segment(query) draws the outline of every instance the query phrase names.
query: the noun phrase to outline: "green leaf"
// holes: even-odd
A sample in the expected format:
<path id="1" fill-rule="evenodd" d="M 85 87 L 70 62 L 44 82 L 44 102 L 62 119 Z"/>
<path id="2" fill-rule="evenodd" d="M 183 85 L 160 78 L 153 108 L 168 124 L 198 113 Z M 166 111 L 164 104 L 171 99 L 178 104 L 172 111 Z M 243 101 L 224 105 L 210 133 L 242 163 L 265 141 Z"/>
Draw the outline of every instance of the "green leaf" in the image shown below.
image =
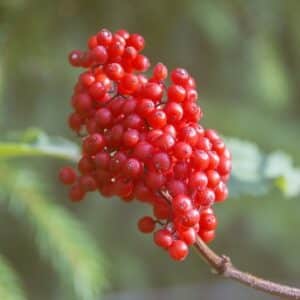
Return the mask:
<path id="1" fill-rule="evenodd" d="M 0 159 L 5 159 L 17 157 L 40 156 L 46 156 L 59 158 L 74 161 L 78 160 L 79 154 L 79 149 L 77 145 L 63 138 L 59 137 L 51 137 L 39 130 L 35 129 L 27 129 L 23 134 L 17 133 L 13 133 L 8 137 L 6 141 L 0 142 Z"/>
<path id="2" fill-rule="evenodd" d="M 17 275 L 10 265 L 4 257 L 0 255 L 0 299 L 11 300 L 24 300 L 26 299 L 25 294 L 23 290 L 23 288 Z"/>
<path id="3" fill-rule="evenodd" d="M 262 195 L 268 193 L 272 188 L 277 187 L 288 197 L 296 196 L 300 194 L 300 169 L 292 167 L 292 160 L 290 156 L 283 152 L 275 151 L 269 154 L 264 153 L 253 143 L 233 138 L 226 138 L 226 142 L 232 154 L 233 162 L 232 177 L 230 181 L 230 188 L 231 196 L 237 196 L 245 194 L 254 195 Z"/>
<path id="4" fill-rule="evenodd" d="M 5 169 L 5 175 L 0 176 L 0 182 L 3 190 L 5 190 L 9 197 L 1 197 L 0 200 L 8 202 L 11 211 L 18 217 L 26 221 L 32 228 L 36 235 L 36 239 L 41 255 L 50 260 L 62 281 L 71 286 L 79 299 L 90 300 L 97 299 L 106 282 L 104 274 L 104 262 L 102 254 L 88 233 L 81 224 L 64 209 L 48 199 L 44 192 L 40 188 L 41 184 L 33 174 L 27 170 L 18 170 L 13 173 L 8 168 L 1 166 L 3 171 Z"/>

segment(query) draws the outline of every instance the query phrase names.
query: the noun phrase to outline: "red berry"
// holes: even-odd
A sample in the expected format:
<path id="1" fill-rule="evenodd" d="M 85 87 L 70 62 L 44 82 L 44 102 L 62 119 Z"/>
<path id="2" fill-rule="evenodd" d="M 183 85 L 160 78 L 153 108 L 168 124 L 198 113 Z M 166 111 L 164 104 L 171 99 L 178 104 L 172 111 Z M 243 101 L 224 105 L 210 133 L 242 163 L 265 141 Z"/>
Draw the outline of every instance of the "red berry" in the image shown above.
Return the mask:
<path id="1" fill-rule="evenodd" d="M 165 109 L 164 109 L 168 118 L 168 119 L 171 123 L 175 123 L 181 120 L 183 116 L 183 110 L 181 105 L 175 102 L 168 102 L 165 107 Z"/>
<path id="2" fill-rule="evenodd" d="M 171 101 L 179 102 L 183 102 L 185 98 L 186 94 L 186 92 L 184 88 L 182 86 L 178 85 L 171 85 L 168 89 L 168 99 Z"/>
<path id="3" fill-rule="evenodd" d="M 81 186 L 77 183 L 73 184 L 75 185 L 72 185 L 69 191 L 69 197 L 72 202 L 78 202 L 82 200 L 83 200 L 84 196 L 85 196 L 85 192 Z"/>
<path id="4" fill-rule="evenodd" d="M 188 253 L 188 248 L 187 244 L 183 241 L 179 240 L 175 240 L 169 248 L 168 250 L 169 252 L 170 257 L 174 259 L 179 261 L 183 260 L 187 257 Z"/>
<path id="5" fill-rule="evenodd" d="M 192 149 L 190 145 L 184 142 L 178 142 L 174 147 L 174 155 L 180 160 L 184 160 L 190 158 L 192 154 Z"/>
<path id="6" fill-rule="evenodd" d="M 141 174 L 142 168 L 141 164 L 140 163 L 137 159 L 131 158 L 124 163 L 123 170 L 122 170 L 124 175 L 127 177 L 131 178 L 135 178 Z"/>
<path id="7" fill-rule="evenodd" d="M 103 148 L 105 144 L 102 134 L 94 133 L 86 138 L 83 142 L 83 152 L 89 155 L 94 155 L 101 151 Z"/>
<path id="8" fill-rule="evenodd" d="M 108 58 L 108 54 L 106 48 L 102 46 L 97 46 L 91 50 L 91 59 L 97 64 L 104 64 L 106 63 Z"/>
<path id="9" fill-rule="evenodd" d="M 216 202 L 220 202 L 225 201 L 228 196 L 228 189 L 225 183 L 221 181 L 220 183 L 219 181 L 219 183 L 215 189 L 215 200 Z"/>
<path id="10" fill-rule="evenodd" d="M 205 243 L 209 243 L 214 240 L 215 236 L 215 232 L 214 230 L 206 231 L 200 230 L 199 233 L 198 233 L 200 237 Z"/>
<path id="11" fill-rule="evenodd" d="M 73 50 L 69 55 L 69 62 L 72 66 L 77 67 L 79 67 L 81 64 L 82 52 L 78 50 Z"/>
<path id="12" fill-rule="evenodd" d="M 138 221 L 138 228 L 141 232 L 146 233 L 152 233 L 155 228 L 155 222 L 152 217 L 146 216 L 142 218 Z"/>
<path id="13" fill-rule="evenodd" d="M 160 63 L 158 63 L 154 68 L 153 73 L 153 77 L 158 81 L 162 81 L 166 79 L 168 75 L 168 71 L 166 66 L 164 64 Z"/>
<path id="14" fill-rule="evenodd" d="M 97 185 L 96 181 L 93 176 L 88 175 L 84 175 L 80 177 L 79 182 L 84 191 L 88 192 L 91 191 L 95 191 L 97 189 Z"/>
<path id="15" fill-rule="evenodd" d="M 59 174 L 59 178 L 62 183 L 66 185 L 72 184 L 76 181 L 77 177 L 77 175 L 74 169 L 70 167 L 64 167 L 60 169 Z"/>
<path id="16" fill-rule="evenodd" d="M 204 151 L 200 150 L 195 150 L 192 155 L 191 158 L 191 162 L 194 168 L 195 168 L 198 170 L 205 170 L 209 166 L 210 160 L 208 153 Z"/>
<path id="17" fill-rule="evenodd" d="M 195 230 L 192 228 L 188 228 L 187 230 L 180 232 L 179 233 L 180 238 L 188 245 L 193 245 L 196 241 L 197 234 Z"/>
<path id="18" fill-rule="evenodd" d="M 105 72 L 110 79 L 118 81 L 119 80 L 123 77 L 125 73 L 121 65 L 117 63 L 112 63 L 105 66 Z"/>
<path id="19" fill-rule="evenodd" d="M 145 72 L 150 67 L 150 63 L 149 59 L 145 56 L 140 54 L 138 54 L 134 60 L 133 63 L 133 67 L 138 71 Z"/>
<path id="20" fill-rule="evenodd" d="M 173 82 L 173 83 L 184 86 L 188 83 L 190 77 L 188 73 L 185 69 L 181 68 L 175 68 L 171 73 L 171 78 Z"/>
<path id="21" fill-rule="evenodd" d="M 164 229 L 163 229 L 156 231 L 154 234 L 154 240 L 155 244 L 162 248 L 167 249 L 172 245 L 173 241 L 172 235 L 171 234 L 168 230 Z"/>
<path id="22" fill-rule="evenodd" d="M 123 144 L 127 147 L 132 147 L 136 145 L 139 141 L 139 131 L 135 129 L 129 129 L 124 133 L 123 138 Z"/>
<path id="23" fill-rule="evenodd" d="M 127 39 L 127 44 L 128 46 L 132 46 L 138 51 L 144 50 L 143 49 L 145 45 L 145 41 L 143 37 L 141 35 L 137 34 L 131 34 L 128 40 Z"/>
<path id="24" fill-rule="evenodd" d="M 179 213 L 180 214 L 184 214 L 191 210 L 192 208 L 192 203 L 191 199 L 187 196 L 182 194 L 175 196 L 172 202 L 172 206 L 175 212 Z"/>
<path id="25" fill-rule="evenodd" d="M 152 128 L 161 128 L 165 126 L 167 122 L 167 118 L 165 112 L 157 109 L 158 110 L 154 110 L 148 117 L 147 120 L 149 124 Z"/>
<path id="26" fill-rule="evenodd" d="M 98 32 L 97 36 L 95 37 L 97 37 L 97 41 L 100 45 L 108 47 L 111 43 L 113 38 L 112 34 L 109 30 L 105 29 L 103 29 L 99 32 Z"/>
<path id="27" fill-rule="evenodd" d="M 163 90 L 161 86 L 162 85 L 156 84 L 158 83 L 148 82 L 150 83 L 146 83 L 142 90 L 144 99 L 145 98 L 147 98 L 151 99 L 156 102 L 161 100 L 161 99 L 163 95 Z"/>
<path id="28" fill-rule="evenodd" d="M 217 225 L 217 220 L 214 214 L 201 213 L 200 219 L 200 223 L 199 223 L 201 230 L 207 231 L 214 230 L 216 229 Z"/>
<path id="29" fill-rule="evenodd" d="M 159 153 L 154 154 L 152 161 L 154 166 L 157 171 L 161 172 L 165 172 L 169 169 L 171 165 L 171 161 L 169 156 L 168 154 L 163 152 L 159 152 Z"/>

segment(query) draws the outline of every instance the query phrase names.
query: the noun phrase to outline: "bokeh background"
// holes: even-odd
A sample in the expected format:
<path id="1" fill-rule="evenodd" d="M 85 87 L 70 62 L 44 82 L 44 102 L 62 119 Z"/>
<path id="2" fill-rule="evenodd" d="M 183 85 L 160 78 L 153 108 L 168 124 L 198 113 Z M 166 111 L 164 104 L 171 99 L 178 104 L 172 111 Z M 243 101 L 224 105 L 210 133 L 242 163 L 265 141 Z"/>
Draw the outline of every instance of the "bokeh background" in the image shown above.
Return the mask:
<path id="1" fill-rule="evenodd" d="M 78 71 L 68 66 L 67 55 L 70 50 L 85 47 L 87 37 L 103 27 L 113 30 L 125 28 L 132 32 L 139 32 L 146 38 L 147 46 L 145 52 L 153 62 L 162 61 L 171 68 L 179 66 L 189 69 L 196 79 L 200 93 L 199 102 L 204 111 L 204 125 L 218 129 L 224 136 L 251 141 L 265 154 L 280 149 L 289 155 L 295 165 L 300 165 L 300 64 L 299 1 L 263 0 L 230 0 L 226 1 L 192 0 L 141 1 L 101 0 L 0 0 L 0 119 L 1 137 L 16 136 L 15 132 L 31 127 L 39 128 L 52 136 L 61 136 L 76 141 L 66 125 L 70 96 Z M 261 295 L 213 277 L 208 268 L 194 252 L 184 263 L 175 263 L 153 245 L 152 238 L 136 232 L 136 220 L 149 209 L 136 203 L 128 205 L 116 200 L 106 200 L 91 196 L 79 205 L 68 204 L 66 191 L 57 183 L 57 170 L 65 163 L 62 159 L 10 157 L 0 164 L 0 257 L 0 274 L 9 284 L 4 289 L 15 288 L 14 297 L 2 299 L 34 299 L 127 299 L 175 299 L 185 297 L 192 299 L 263 299 Z M 230 199 L 216 208 L 219 221 L 218 237 L 212 246 L 217 252 L 229 254 L 237 265 L 244 269 L 278 281 L 300 285 L 300 249 L 299 226 L 300 196 L 288 197 L 275 187 L 259 195 L 254 194 L 257 186 L 253 185 L 252 191 Z M 300 179 L 293 184 L 300 186 Z"/>

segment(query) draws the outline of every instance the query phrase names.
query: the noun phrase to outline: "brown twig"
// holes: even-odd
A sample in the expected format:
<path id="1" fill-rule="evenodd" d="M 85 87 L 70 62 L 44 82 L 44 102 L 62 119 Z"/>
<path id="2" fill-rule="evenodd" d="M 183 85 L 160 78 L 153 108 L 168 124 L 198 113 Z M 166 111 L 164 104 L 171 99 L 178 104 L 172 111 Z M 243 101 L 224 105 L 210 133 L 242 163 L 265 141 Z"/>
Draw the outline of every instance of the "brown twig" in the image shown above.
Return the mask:
<path id="1" fill-rule="evenodd" d="M 217 254 L 210 248 L 198 237 L 195 246 L 196 250 L 201 257 L 211 266 L 216 273 L 226 278 L 229 278 L 237 281 L 245 285 L 269 294 L 280 297 L 284 299 L 300 299 L 300 289 L 280 284 L 267 280 L 263 279 L 242 271 L 238 270 L 231 262 L 230 258 L 224 255 L 220 256 Z"/>

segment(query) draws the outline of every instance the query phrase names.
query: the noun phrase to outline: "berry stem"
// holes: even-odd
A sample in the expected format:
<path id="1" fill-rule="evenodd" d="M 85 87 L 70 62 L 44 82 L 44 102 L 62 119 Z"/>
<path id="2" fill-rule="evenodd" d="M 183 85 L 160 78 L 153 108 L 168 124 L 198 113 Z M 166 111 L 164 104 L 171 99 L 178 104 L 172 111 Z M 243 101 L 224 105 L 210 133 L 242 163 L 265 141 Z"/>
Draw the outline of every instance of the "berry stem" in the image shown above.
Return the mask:
<path id="1" fill-rule="evenodd" d="M 195 248 L 198 254 L 203 258 L 205 262 L 209 264 L 218 275 L 235 280 L 245 285 L 260 291 L 276 296 L 280 297 L 284 297 L 284 299 L 300 299 L 300 289 L 284 285 L 260 278 L 246 272 L 244 272 L 236 268 L 231 262 L 230 258 L 224 255 L 220 256 L 217 254 L 203 242 L 201 238 L 198 237 L 195 244 Z"/>

